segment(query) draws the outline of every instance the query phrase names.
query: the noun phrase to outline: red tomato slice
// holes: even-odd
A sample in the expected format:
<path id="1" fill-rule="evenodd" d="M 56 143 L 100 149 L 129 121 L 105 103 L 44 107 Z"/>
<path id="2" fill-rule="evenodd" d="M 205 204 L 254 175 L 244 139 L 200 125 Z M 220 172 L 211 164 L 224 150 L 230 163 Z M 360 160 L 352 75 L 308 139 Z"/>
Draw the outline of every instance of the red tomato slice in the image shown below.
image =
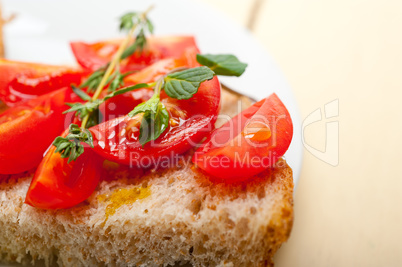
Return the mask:
<path id="1" fill-rule="evenodd" d="M 149 65 L 161 59 L 168 58 L 181 58 L 186 49 L 191 48 L 199 52 L 193 36 L 167 36 L 165 37 L 147 37 L 148 45 L 142 53 L 136 53 L 125 60 L 122 64 L 122 71 L 136 70 L 140 70 Z M 77 61 L 83 68 L 94 71 L 101 67 L 105 66 L 109 62 L 121 43 L 121 40 L 110 40 L 91 44 L 80 42 L 73 42 L 70 44 Z"/>
<path id="2" fill-rule="evenodd" d="M 102 115 L 101 122 L 111 120 L 127 114 L 131 111 L 139 104 L 146 101 L 151 98 L 153 94 L 153 90 L 148 88 L 143 88 L 120 95 L 114 97 L 108 100 L 104 103 L 100 105 L 99 109 Z"/>
<path id="3" fill-rule="evenodd" d="M 266 98 L 256 103 L 213 132 L 210 136 L 196 152 L 193 158 L 193 162 L 197 164 L 200 168 L 212 176 L 220 178 L 227 182 L 236 182 L 245 180 L 255 175 L 272 166 L 287 151 L 292 139 L 293 131 L 292 120 L 286 108 L 275 93 Z"/>
<path id="4" fill-rule="evenodd" d="M 72 207 L 86 200 L 94 191 L 98 184 L 100 177 L 102 162 L 98 156 L 88 147 L 85 148 L 85 152 L 74 161 L 67 163 L 67 159 L 63 159 L 59 153 L 54 153 L 56 147 L 52 146 L 46 154 L 35 173 L 26 197 L 25 203 L 37 208 L 46 209 L 64 209 Z"/>
<path id="5" fill-rule="evenodd" d="M 132 85 L 142 83 L 150 83 L 155 81 L 175 68 L 186 67 L 194 67 L 199 66 L 196 59 L 197 50 L 189 48 L 184 53 L 181 58 L 170 58 L 161 60 L 156 62 L 140 71 L 125 78 L 125 85 Z M 109 120 L 128 114 L 137 105 L 148 100 L 153 94 L 153 89 L 145 88 L 119 95 L 107 101 L 100 106 L 100 110 L 103 116 L 101 121 L 103 122 Z M 106 91 L 103 96 L 107 93 Z"/>
<path id="6" fill-rule="evenodd" d="M 142 167 L 163 157 L 173 156 L 184 152 L 199 143 L 213 128 L 219 111 L 220 95 L 220 84 L 216 77 L 211 80 L 202 83 L 198 91 L 191 99 L 185 100 L 180 100 L 169 98 L 163 91 L 161 95 L 162 100 L 170 114 L 170 126 L 157 140 L 147 143 L 143 148 L 138 140 L 139 136 L 139 122 L 137 117 L 131 118 L 127 116 L 108 121 L 91 128 L 95 142 L 95 152 L 103 157 L 112 161 L 128 165 L 133 164 Z"/>
<path id="7" fill-rule="evenodd" d="M 68 88 L 64 88 L 17 105 L 0 114 L 0 174 L 10 174 L 19 173 L 28 170 L 37 166 L 42 159 L 43 154 L 52 142 L 64 129 L 65 125 L 63 111 L 69 108 L 63 104 L 69 98 L 68 93 Z"/>
<path id="8" fill-rule="evenodd" d="M 141 83 L 151 83 L 175 68 L 184 67 L 194 67 L 199 66 L 196 59 L 197 50 L 190 48 L 186 50 L 181 58 L 169 58 L 158 61 L 140 71 L 126 77 L 125 82 L 126 85 L 131 85 Z M 137 105 L 148 100 L 153 94 L 153 90 L 149 88 L 143 88 L 120 95 L 113 98 L 100 105 L 100 111 L 102 115 L 99 121 L 102 122 L 126 115 Z M 82 102 L 74 93 L 75 101 L 66 101 L 69 102 Z M 80 120 L 76 117 L 72 122 L 76 124 L 80 125 Z M 100 97 L 104 97 L 108 92 L 105 91 Z M 74 114 L 69 112 L 68 116 L 70 117 Z"/>
<path id="9" fill-rule="evenodd" d="M 4 59 L 0 59 L 0 99 L 5 102 L 9 106 L 14 106 L 17 102 L 25 101 L 72 84 L 79 84 L 84 76 L 88 73 L 81 70 L 64 66 L 56 66 L 32 63 L 26 63 L 22 62 L 10 61 Z"/>

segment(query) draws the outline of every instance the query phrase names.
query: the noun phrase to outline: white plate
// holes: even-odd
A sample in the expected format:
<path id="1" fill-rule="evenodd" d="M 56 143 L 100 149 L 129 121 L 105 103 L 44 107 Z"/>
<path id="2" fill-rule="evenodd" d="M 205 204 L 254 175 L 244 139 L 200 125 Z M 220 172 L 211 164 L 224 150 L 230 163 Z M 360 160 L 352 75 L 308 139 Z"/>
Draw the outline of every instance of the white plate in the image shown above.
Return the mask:
<path id="1" fill-rule="evenodd" d="M 224 15 L 199 2 L 194 1 L 176 0 L 165 1 L 161 0 L 146 1 L 142 0 L 115 0 L 111 1 L 101 0 L 2 0 L 5 14 L 17 13 L 17 18 L 5 28 L 5 38 L 6 52 L 9 59 L 57 64 L 66 63 L 75 64 L 68 42 L 72 40 L 93 41 L 121 36 L 117 30 L 119 16 L 129 11 L 138 11 L 145 10 L 149 5 L 154 4 L 155 8 L 149 15 L 155 26 L 155 34 L 194 34 L 202 51 L 210 53 L 232 53 L 236 55 L 243 61 L 249 64 L 247 71 L 241 78 L 221 78 L 223 82 L 239 92 L 259 100 L 275 91 L 288 108 L 294 124 L 294 135 L 291 146 L 285 156 L 289 164 L 293 168 L 295 185 L 299 178 L 302 159 L 301 127 L 300 117 L 297 106 L 290 88 L 281 72 L 268 54 L 246 29 L 236 24 Z"/>

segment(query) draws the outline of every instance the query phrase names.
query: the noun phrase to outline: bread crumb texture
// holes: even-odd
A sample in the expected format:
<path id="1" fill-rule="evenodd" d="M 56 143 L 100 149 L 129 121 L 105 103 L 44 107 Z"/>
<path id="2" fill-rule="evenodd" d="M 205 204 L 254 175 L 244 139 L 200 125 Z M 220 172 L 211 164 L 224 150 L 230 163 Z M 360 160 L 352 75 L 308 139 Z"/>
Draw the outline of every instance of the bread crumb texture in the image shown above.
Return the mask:
<path id="1" fill-rule="evenodd" d="M 246 183 L 230 184 L 213 182 L 196 168 L 189 160 L 192 155 L 187 155 L 176 167 L 164 170 L 131 172 L 126 169 L 112 168 L 89 199 L 76 207 L 67 210 L 47 211 L 34 208 L 23 203 L 32 177 L 31 173 L 8 177 L 0 177 L 0 261 L 5 262 L 34 263 L 42 259 L 48 265 L 56 263 L 60 266 L 165 266 L 189 263 L 195 266 L 273 266 L 272 258 L 275 252 L 289 236 L 293 220 L 293 187 L 292 170 L 283 159 L 279 160 L 274 168 L 266 170 Z"/>
<path id="2" fill-rule="evenodd" d="M 157 172 L 150 172 L 139 177 L 131 178 L 128 172 L 126 178 L 121 172 L 118 180 L 102 181 L 95 193 L 83 204 L 68 210 L 46 211 L 33 208 L 23 203 L 31 178 L 27 177 L 12 177 L 0 184 L 0 248 L 2 261 L 14 261 L 23 263 L 43 259 L 49 264 L 55 261 L 61 266 L 81 266 L 96 265 L 119 266 L 165 266 L 178 262 L 182 263 L 189 262 L 196 266 L 268 266 L 272 264 L 272 256 L 282 243 L 288 238 L 293 220 L 292 197 L 292 171 L 282 159 L 277 165 L 284 165 L 266 171 L 247 183 L 231 185 L 211 182 L 206 176 L 184 163 L 176 168 Z"/>

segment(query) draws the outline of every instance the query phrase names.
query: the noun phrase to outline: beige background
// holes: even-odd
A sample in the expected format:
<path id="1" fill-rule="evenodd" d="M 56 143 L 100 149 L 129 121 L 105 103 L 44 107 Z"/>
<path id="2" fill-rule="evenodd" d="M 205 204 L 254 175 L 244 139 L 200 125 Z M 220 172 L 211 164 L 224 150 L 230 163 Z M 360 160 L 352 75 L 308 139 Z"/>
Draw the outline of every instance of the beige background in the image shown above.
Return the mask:
<path id="1" fill-rule="evenodd" d="M 214 7 L 221 10 L 238 23 L 252 27 L 253 32 L 275 59 L 290 83 L 299 105 L 303 118 L 318 108 L 335 99 L 339 99 L 339 133 L 339 166 L 333 167 L 321 161 L 305 151 L 301 178 L 295 196 L 295 223 L 290 239 L 278 252 L 275 259 L 277 266 L 402 266 L 402 160 L 401 156 L 402 142 L 402 0 L 339 0 L 335 1 L 323 0 L 203 0 Z M 325 150 L 325 122 L 309 127 L 305 132 L 307 141 L 310 145 Z"/>

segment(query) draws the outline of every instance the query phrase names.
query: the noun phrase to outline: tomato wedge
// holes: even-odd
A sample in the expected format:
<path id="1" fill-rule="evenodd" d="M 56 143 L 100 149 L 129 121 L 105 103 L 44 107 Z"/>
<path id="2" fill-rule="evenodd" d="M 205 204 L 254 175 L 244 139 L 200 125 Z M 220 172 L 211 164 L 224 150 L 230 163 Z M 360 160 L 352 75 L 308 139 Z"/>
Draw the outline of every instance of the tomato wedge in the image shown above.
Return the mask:
<path id="1" fill-rule="evenodd" d="M 126 85 L 132 85 L 142 83 L 150 83 L 155 81 L 175 68 L 186 67 L 195 67 L 199 65 L 196 59 L 197 50 L 190 48 L 185 50 L 181 58 L 169 58 L 158 61 L 140 71 L 126 77 L 124 81 Z M 100 121 L 107 121 L 127 114 L 137 105 L 148 100 L 153 94 L 153 90 L 149 88 L 144 88 L 119 95 L 100 105 L 100 110 L 103 116 Z"/>
<path id="2" fill-rule="evenodd" d="M 11 174 L 23 172 L 35 167 L 40 163 L 44 153 L 57 135 L 64 130 L 64 116 L 62 113 L 67 107 L 64 103 L 69 97 L 68 88 L 63 88 L 17 105 L 0 114 L 0 174 Z"/>
<path id="3" fill-rule="evenodd" d="M 72 84 L 79 84 L 87 72 L 79 69 L 63 66 L 58 66 L 12 61 L 0 59 L 0 99 L 5 102 L 9 106 L 14 106 L 17 102 L 25 101 Z"/>
<path id="4" fill-rule="evenodd" d="M 134 109 L 134 107 L 141 103 L 146 101 L 151 98 L 153 94 L 153 90 L 149 88 L 143 88 L 120 95 L 114 97 L 108 100 L 104 103 L 100 105 L 99 109 L 102 115 L 101 122 L 107 121 L 127 114 Z"/>
<path id="5" fill-rule="evenodd" d="M 194 49 L 199 52 L 193 36 L 167 36 L 165 37 L 151 37 L 147 38 L 147 47 L 140 53 L 136 53 L 131 56 L 121 63 L 121 67 L 122 71 L 136 70 L 140 70 L 149 65 L 161 59 L 168 58 L 181 58 L 185 50 L 189 48 Z M 109 62 L 121 43 L 121 40 L 110 40 L 106 41 L 89 44 L 82 42 L 72 42 L 70 45 L 78 63 L 85 69 L 94 71 L 101 67 L 105 66 Z"/>
<path id="6" fill-rule="evenodd" d="M 266 98 L 256 103 L 213 132 L 210 136 L 196 152 L 193 158 L 193 162 L 200 168 L 212 176 L 220 178 L 227 182 L 237 182 L 245 180 L 255 175 L 272 166 L 278 159 L 284 155 L 291 142 L 293 134 L 292 120 L 286 108 L 275 93 Z"/>
<path id="7" fill-rule="evenodd" d="M 103 157 L 112 161 L 128 165 L 136 164 L 136 166 L 143 167 L 150 162 L 154 162 L 162 157 L 167 157 L 182 153 L 199 143 L 213 128 L 219 111 L 220 97 L 220 85 L 216 76 L 213 79 L 202 83 L 197 93 L 191 98 L 187 100 L 179 100 L 170 98 L 163 91 L 161 94 L 161 100 L 168 110 L 170 117 L 170 123 L 168 128 L 157 140 L 147 143 L 143 148 L 139 142 L 139 120 L 135 117 L 131 118 L 126 116 L 111 120 L 90 128 L 95 141 L 95 146 L 94 151 Z"/>
<path id="8" fill-rule="evenodd" d="M 77 158 L 78 159 L 67 164 L 67 159 L 63 159 L 59 153 L 54 153 L 56 148 L 53 145 L 46 154 L 36 171 L 27 193 L 25 203 L 37 208 L 46 209 L 64 209 L 72 207 L 86 200 L 94 191 L 98 184 L 100 177 L 102 162 L 100 158 L 88 147 L 86 147 L 84 153 Z"/>

